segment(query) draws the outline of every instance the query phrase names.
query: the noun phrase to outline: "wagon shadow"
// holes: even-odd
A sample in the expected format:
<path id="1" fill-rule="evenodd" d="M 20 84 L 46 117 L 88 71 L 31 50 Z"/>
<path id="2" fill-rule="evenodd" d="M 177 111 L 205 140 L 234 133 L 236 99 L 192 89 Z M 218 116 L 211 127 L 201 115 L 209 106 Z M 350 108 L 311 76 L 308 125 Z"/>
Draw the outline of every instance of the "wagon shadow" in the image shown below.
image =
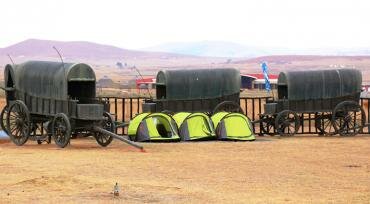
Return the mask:
<path id="1" fill-rule="evenodd" d="M 83 145 L 85 144 L 68 145 L 67 147 L 63 148 L 61 148 L 57 146 L 53 143 L 47 144 L 40 144 L 42 145 L 36 144 L 28 143 L 18 148 L 29 149 L 48 150 L 54 151 L 55 150 L 65 151 L 74 150 L 91 150 L 102 149 L 101 147 L 97 145 L 95 147 L 93 144 Z M 15 146 L 13 147 L 19 147 L 13 144 L 11 144 Z M 106 149 L 105 147 L 104 149 Z"/>

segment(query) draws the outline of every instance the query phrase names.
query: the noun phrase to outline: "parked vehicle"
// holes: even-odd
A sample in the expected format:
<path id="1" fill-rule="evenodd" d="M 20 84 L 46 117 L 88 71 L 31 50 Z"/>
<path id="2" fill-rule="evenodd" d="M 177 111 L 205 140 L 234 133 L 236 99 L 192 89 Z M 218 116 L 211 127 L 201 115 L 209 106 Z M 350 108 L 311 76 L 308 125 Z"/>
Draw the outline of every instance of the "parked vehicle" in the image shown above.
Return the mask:
<path id="1" fill-rule="evenodd" d="M 156 99 L 147 101 L 143 106 L 143 110 L 149 112 L 159 112 L 163 111 L 176 112 L 207 112 L 211 113 L 217 105 L 225 101 L 231 101 L 239 104 L 240 86 L 240 72 L 236 69 L 216 68 L 214 69 L 195 69 L 173 70 L 169 70 L 159 71 L 156 78 Z"/>
<path id="2" fill-rule="evenodd" d="M 365 114 L 363 109 L 359 104 L 361 88 L 362 78 L 360 71 L 352 69 L 338 69 L 334 70 L 296 71 L 280 72 L 278 79 L 278 95 L 277 100 L 267 102 L 264 107 L 265 113 L 260 116 L 260 120 L 256 121 L 260 123 L 262 133 L 267 134 L 278 134 L 284 136 L 294 135 L 300 127 L 304 118 L 302 113 L 307 113 L 314 114 L 315 125 L 321 134 L 326 134 L 355 135 L 361 131 L 365 124 Z"/>
<path id="3" fill-rule="evenodd" d="M 40 145 L 44 141 L 50 142 L 52 136 L 55 142 L 59 147 L 63 148 L 69 144 L 71 136 L 81 132 L 93 135 L 100 146 L 108 146 L 114 137 L 137 147 L 142 148 L 136 144 L 113 133 L 115 130 L 114 122 L 112 117 L 108 110 L 108 104 L 96 99 L 96 79 L 94 71 L 89 65 L 81 63 L 67 63 L 39 61 L 29 61 L 24 63 L 16 65 L 6 65 L 4 72 L 5 81 L 6 105 L 2 111 L 1 116 L 1 126 L 8 134 L 11 140 L 17 145 L 23 145 L 30 138 L 37 141 Z M 45 129 L 47 134 L 41 135 Z"/>

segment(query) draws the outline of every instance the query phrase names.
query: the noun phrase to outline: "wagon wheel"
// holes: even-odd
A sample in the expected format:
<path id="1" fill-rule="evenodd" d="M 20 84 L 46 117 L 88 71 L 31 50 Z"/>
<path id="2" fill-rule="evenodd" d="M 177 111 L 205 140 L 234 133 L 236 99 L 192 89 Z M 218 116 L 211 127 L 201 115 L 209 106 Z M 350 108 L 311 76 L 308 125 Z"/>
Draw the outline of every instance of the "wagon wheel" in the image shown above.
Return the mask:
<path id="1" fill-rule="evenodd" d="M 27 107 L 26 106 L 22 101 L 17 100 L 14 104 L 11 105 L 8 111 L 6 118 L 6 124 L 10 139 L 17 145 L 20 146 L 27 142 L 28 138 L 29 138 L 30 128 L 30 114 Z"/>
<path id="2" fill-rule="evenodd" d="M 232 101 L 224 101 L 220 103 L 214 108 L 213 113 L 222 112 L 220 111 L 230 112 L 234 112 L 243 113 L 243 111 L 239 104 L 236 103 Z"/>
<path id="3" fill-rule="evenodd" d="M 9 135 L 8 131 L 7 130 L 6 123 L 8 110 L 8 106 L 6 105 L 2 110 L 0 114 L 0 121 L 1 119 L 0 123 L 2 130 Z"/>
<path id="4" fill-rule="evenodd" d="M 277 115 L 275 122 L 275 126 L 277 133 L 281 136 L 292 136 L 297 133 L 298 130 L 300 125 L 299 124 L 299 120 L 298 116 L 295 112 L 288 110 L 284 110 Z"/>
<path id="5" fill-rule="evenodd" d="M 52 135 L 57 146 L 63 148 L 67 146 L 70 140 L 71 134 L 71 127 L 70 122 L 67 116 L 63 113 L 60 113 L 56 114 L 52 123 L 52 128 L 51 126 L 52 131 Z"/>
<path id="6" fill-rule="evenodd" d="M 261 115 L 260 120 L 260 131 L 262 134 L 273 135 L 274 135 L 275 130 L 274 129 L 274 116 L 266 115 Z"/>
<path id="7" fill-rule="evenodd" d="M 315 126 L 319 132 L 320 135 L 334 135 L 337 133 L 333 125 L 332 120 L 332 114 L 330 113 L 322 113 L 318 115 L 316 115 L 315 120 Z"/>
<path id="8" fill-rule="evenodd" d="M 353 136 L 362 131 L 363 126 L 364 128 L 365 122 L 365 113 L 362 107 L 357 103 L 353 101 L 344 101 L 336 106 L 333 112 L 332 121 L 334 127 L 337 132 L 342 136 Z"/>
<path id="9" fill-rule="evenodd" d="M 108 131 L 113 132 L 115 131 L 115 126 L 114 121 L 112 115 L 107 112 L 104 112 L 103 114 L 104 118 L 103 125 L 102 123 L 102 128 Z M 101 132 L 95 132 L 94 136 L 98 144 L 102 146 L 102 147 L 106 147 L 107 146 L 112 142 L 113 138 L 112 136 L 100 133 Z"/>

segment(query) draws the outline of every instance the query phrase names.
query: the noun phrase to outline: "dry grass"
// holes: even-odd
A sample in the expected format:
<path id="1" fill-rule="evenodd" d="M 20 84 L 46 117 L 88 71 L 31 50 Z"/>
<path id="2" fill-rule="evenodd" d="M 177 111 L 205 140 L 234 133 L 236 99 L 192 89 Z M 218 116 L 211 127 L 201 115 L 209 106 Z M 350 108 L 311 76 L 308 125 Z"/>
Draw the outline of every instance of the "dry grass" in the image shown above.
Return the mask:
<path id="1" fill-rule="evenodd" d="M 370 199 L 370 136 L 360 136 L 348 138 L 338 137 L 297 136 L 292 138 L 277 139 L 268 137 L 258 138 L 256 142 L 215 142 L 143 144 L 148 152 L 142 153 L 116 141 L 107 148 L 100 148 L 92 139 L 82 139 L 72 140 L 72 145 L 64 149 L 59 149 L 53 144 L 38 145 L 34 142 L 28 142 L 24 147 L 18 147 L 11 143 L 3 142 L 0 146 L 0 197 L 2 203 L 17 203 L 21 202 L 42 203 L 79 203 L 88 202 L 97 203 L 116 202 L 129 203 L 368 203 Z M 116 181 L 121 187 L 120 198 L 113 198 L 111 192 Z"/>
<path id="2" fill-rule="evenodd" d="M 291 138 L 278 139 L 271 137 L 258 137 L 256 142 L 214 142 L 143 144 L 148 152 L 142 153 L 117 141 L 107 148 L 101 148 L 90 138 L 72 140 L 72 145 L 64 149 L 59 149 L 53 144 L 38 145 L 30 140 L 25 146 L 19 147 L 4 140 L 0 140 L 0 203 L 17 203 L 21 202 L 42 203 L 80 203 L 84 202 L 105 203 L 211 203 L 367 203 L 370 199 L 370 137 L 363 135 L 348 138 L 339 137 L 298 136 Z M 122 101 L 118 98 L 117 107 L 111 106 L 112 114 L 117 109 L 117 119 L 122 121 Z M 115 199 L 111 193 L 115 181 L 121 185 L 121 196 Z M 132 100 L 132 116 L 141 111 L 141 101 Z M 126 100 L 125 121 L 130 118 L 130 101 Z M 251 119 L 252 106 L 250 102 L 246 108 Z M 259 110 L 259 105 L 256 101 L 254 110 Z M 0 99 L 0 106 L 4 106 L 4 99 Z M 245 110 L 245 104 L 242 100 L 241 105 Z"/>

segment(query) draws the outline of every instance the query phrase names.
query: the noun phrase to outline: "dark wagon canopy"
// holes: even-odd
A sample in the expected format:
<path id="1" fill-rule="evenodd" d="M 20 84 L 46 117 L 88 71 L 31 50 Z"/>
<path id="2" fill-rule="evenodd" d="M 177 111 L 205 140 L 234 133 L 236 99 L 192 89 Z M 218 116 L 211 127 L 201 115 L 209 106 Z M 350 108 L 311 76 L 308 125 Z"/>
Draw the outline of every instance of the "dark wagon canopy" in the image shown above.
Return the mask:
<path id="1" fill-rule="evenodd" d="M 57 62 L 35 61 L 29 61 L 24 63 L 15 65 L 6 65 L 4 72 L 6 87 L 14 87 L 16 92 L 19 94 L 25 94 L 36 97 L 60 100 L 66 100 L 77 96 L 80 97 L 95 97 L 95 83 L 96 79 L 94 71 L 89 65 L 81 63 L 65 63 Z"/>
<path id="2" fill-rule="evenodd" d="M 282 136 L 291 136 L 297 133 L 300 127 L 302 127 L 302 133 L 305 126 L 305 121 L 309 121 L 310 131 L 311 134 L 311 122 L 314 122 L 316 131 L 320 134 L 327 135 L 331 135 L 338 134 L 346 136 L 352 136 L 360 133 L 365 125 L 366 116 L 362 107 L 359 103 L 361 90 L 362 76 L 360 70 L 350 69 L 327 69 L 329 70 L 299 71 L 291 71 L 279 73 L 278 82 L 278 100 L 266 103 L 264 107 L 265 114 L 262 114 L 260 121 L 261 129 L 262 133 L 271 134 L 272 129 Z M 308 113 L 308 117 L 303 114 Z"/>
<path id="3" fill-rule="evenodd" d="M 337 69 L 335 70 L 326 70 L 304 71 L 289 71 L 280 73 L 278 79 L 278 94 L 279 99 L 287 99 L 293 101 L 310 100 L 321 99 L 342 98 L 342 97 L 359 95 L 361 91 L 362 76 L 360 71 L 353 69 Z"/>
<path id="4" fill-rule="evenodd" d="M 231 95 L 240 93 L 240 74 L 239 70 L 231 68 L 220 68 L 218 69 L 197 69 L 175 70 L 166 70 L 158 72 L 156 80 L 156 89 L 157 99 L 178 100 L 208 99 Z"/>

